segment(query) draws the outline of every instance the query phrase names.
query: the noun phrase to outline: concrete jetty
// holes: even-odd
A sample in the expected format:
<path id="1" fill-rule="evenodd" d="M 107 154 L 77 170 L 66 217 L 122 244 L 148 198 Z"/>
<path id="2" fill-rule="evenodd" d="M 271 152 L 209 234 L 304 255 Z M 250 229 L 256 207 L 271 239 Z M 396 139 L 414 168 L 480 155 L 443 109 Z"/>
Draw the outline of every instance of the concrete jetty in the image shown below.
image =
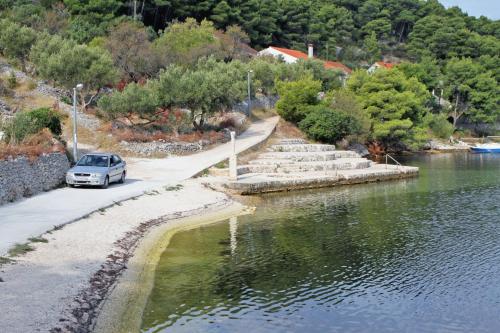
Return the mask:
<path id="1" fill-rule="evenodd" d="M 362 157 L 353 151 L 336 150 L 335 146 L 323 144 L 311 144 L 301 139 L 284 139 L 275 144 L 270 146 L 267 151 L 258 155 L 256 159 L 237 167 L 237 179 L 225 180 L 220 184 L 232 192 L 245 195 L 291 190 L 373 182 L 413 177 L 418 175 L 419 168 L 392 164 L 380 164 Z"/>

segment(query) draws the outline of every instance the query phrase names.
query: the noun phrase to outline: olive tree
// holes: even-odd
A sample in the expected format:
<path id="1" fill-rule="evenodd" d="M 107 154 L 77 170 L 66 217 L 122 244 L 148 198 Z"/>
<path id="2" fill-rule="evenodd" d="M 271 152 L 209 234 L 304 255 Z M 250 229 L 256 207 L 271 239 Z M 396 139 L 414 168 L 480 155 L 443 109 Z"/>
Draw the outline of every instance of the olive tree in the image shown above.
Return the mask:
<path id="1" fill-rule="evenodd" d="M 3 19 L 0 23 L 0 51 L 6 56 L 13 59 L 18 59 L 22 66 L 24 72 L 26 69 L 26 62 L 30 49 L 36 38 L 35 30 Z"/>

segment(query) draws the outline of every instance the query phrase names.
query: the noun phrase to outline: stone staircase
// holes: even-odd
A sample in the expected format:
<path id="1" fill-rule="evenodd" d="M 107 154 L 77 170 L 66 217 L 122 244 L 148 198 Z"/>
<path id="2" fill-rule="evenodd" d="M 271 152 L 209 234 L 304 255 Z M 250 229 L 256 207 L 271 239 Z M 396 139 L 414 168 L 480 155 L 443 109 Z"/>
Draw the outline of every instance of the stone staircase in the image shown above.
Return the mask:
<path id="1" fill-rule="evenodd" d="M 370 160 L 363 158 L 355 152 L 351 151 L 337 151 L 333 145 L 317 144 L 307 144 L 304 140 L 298 139 L 286 139 L 268 148 L 268 152 L 260 154 L 257 159 L 250 161 L 248 165 L 239 166 L 237 171 L 238 175 L 262 173 L 271 174 L 276 173 L 281 174 L 285 174 L 307 172 L 314 172 L 343 170 L 362 169 L 370 167 L 372 163 Z"/>
<path id="2" fill-rule="evenodd" d="M 335 145 L 321 144 L 311 144 L 302 139 L 283 139 L 267 148 L 267 151 L 260 154 L 247 164 L 238 166 L 237 171 L 238 179 L 225 182 L 222 186 L 241 194 L 252 194 L 276 191 L 286 191 L 294 189 L 331 186 L 339 184 L 357 183 L 414 176 L 419 173 L 417 168 L 394 165 L 381 165 L 362 157 L 353 151 L 336 150 Z"/>

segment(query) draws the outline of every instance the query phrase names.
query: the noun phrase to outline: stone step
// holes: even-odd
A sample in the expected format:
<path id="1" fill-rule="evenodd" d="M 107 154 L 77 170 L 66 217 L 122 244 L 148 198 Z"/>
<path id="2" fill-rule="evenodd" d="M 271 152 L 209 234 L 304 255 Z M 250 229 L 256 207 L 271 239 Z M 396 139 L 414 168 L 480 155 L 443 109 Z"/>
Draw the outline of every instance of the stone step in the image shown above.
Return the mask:
<path id="1" fill-rule="evenodd" d="M 346 170 L 370 168 L 372 161 L 363 158 L 341 158 L 336 160 L 326 161 L 302 162 L 296 163 L 288 161 L 288 163 L 262 164 L 252 164 L 240 166 L 238 169 L 238 175 L 250 173 L 283 173 L 281 174 L 293 173 L 321 171 Z"/>
<path id="2" fill-rule="evenodd" d="M 307 141 L 303 139 L 297 138 L 287 138 L 279 140 L 278 144 L 282 145 L 299 144 L 307 144 Z"/>
<path id="3" fill-rule="evenodd" d="M 274 152 L 314 152 L 335 151 L 335 145 L 319 144 L 301 144 L 281 145 L 277 145 L 273 145 L 267 150 Z"/>
<path id="4" fill-rule="evenodd" d="M 320 161 L 327 161 L 336 159 L 341 158 L 358 158 L 362 156 L 353 151 L 327 151 L 325 152 L 271 152 L 263 153 L 259 155 L 257 160 L 250 162 L 250 164 L 272 164 L 274 160 L 280 161 L 284 160 L 288 160 L 297 162 Z"/>

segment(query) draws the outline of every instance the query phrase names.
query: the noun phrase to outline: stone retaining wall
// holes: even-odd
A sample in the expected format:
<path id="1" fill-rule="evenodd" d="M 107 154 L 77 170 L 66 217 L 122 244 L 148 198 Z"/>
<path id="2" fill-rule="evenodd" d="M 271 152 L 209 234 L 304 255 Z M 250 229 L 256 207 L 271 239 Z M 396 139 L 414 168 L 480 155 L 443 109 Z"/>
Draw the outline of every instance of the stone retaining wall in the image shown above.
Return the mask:
<path id="1" fill-rule="evenodd" d="M 61 153 L 53 153 L 40 156 L 39 158 L 32 162 L 27 157 L 18 157 L 14 159 L 4 160 L 0 160 L 0 205 L 18 200 L 24 197 L 28 197 L 43 191 L 47 191 L 57 187 L 65 181 L 65 174 L 70 166 L 67 156 Z"/>

